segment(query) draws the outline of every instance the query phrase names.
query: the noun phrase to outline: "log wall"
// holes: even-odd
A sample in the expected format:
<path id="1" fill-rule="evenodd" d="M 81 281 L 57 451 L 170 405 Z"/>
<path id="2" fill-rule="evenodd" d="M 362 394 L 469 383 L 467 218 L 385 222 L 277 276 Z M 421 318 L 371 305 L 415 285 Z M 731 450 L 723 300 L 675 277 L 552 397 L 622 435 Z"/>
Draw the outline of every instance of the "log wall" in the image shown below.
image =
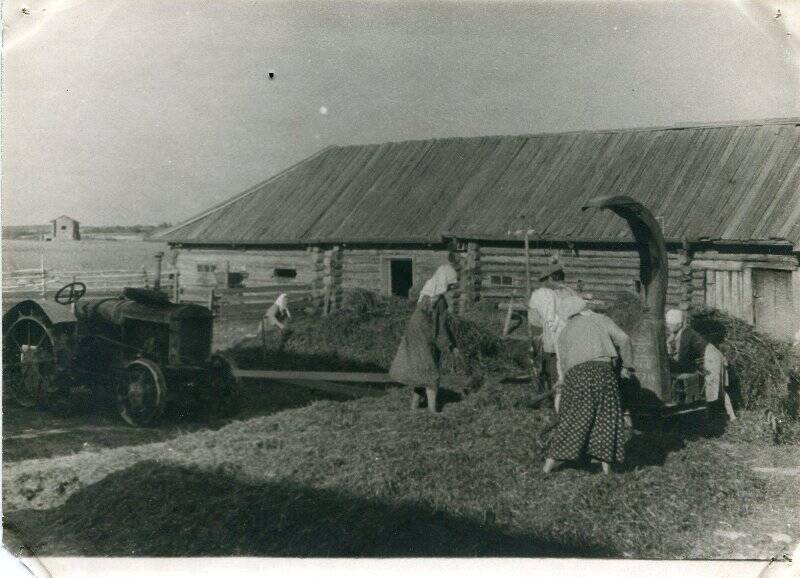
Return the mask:
<path id="1" fill-rule="evenodd" d="M 426 280 L 432 276 L 438 266 L 448 262 L 448 251 L 432 249 L 426 250 L 417 249 L 411 250 L 344 249 L 342 253 L 341 262 L 341 279 L 343 288 L 363 288 L 384 295 L 389 295 L 391 291 L 389 272 L 391 259 L 412 258 L 413 282 L 415 287 L 420 287 Z"/>
<path id="2" fill-rule="evenodd" d="M 594 307 L 603 308 L 624 293 L 636 293 L 638 289 L 639 271 L 639 255 L 633 251 L 599 251 L 581 250 L 576 253 L 563 251 L 557 252 L 537 248 L 530 251 L 531 287 L 537 288 L 539 275 L 556 259 L 565 267 L 566 284 L 581 293 Z M 481 279 L 481 299 L 508 300 L 514 297 L 521 299 L 526 292 L 525 259 L 522 249 L 510 248 L 481 247 L 480 267 Z M 683 280 L 684 274 L 678 253 L 670 253 L 669 258 L 669 278 L 667 300 L 669 306 L 676 307 L 692 293 L 684 287 Z M 512 286 L 499 285 L 492 280 L 498 276 L 510 276 L 514 282 Z"/>
<path id="3" fill-rule="evenodd" d="M 333 311 L 341 305 L 343 289 L 361 288 L 387 296 L 391 292 L 390 261 L 394 258 L 408 258 L 413 261 L 413 284 L 419 288 L 433 273 L 438 266 L 448 261 L 448 251 L 444 249 L 368 249 L 341 247 L 323 249 L 312 247 L 305 250 L 223 249 L 182 248 L 175 262 L 182 286 L 213 287 L 218 283 L 213 272 L 200 270 L 211 264 L 219 271 L 247 271 L 245 285 L 253 287 L 281 283 L 311 285 L 316 305 L 324 312 Z M 693 253 L 678 251 L 669 253 L 669 272 L 667 302 L 668 307 L 710 306 L 726 311 L 753 324 L 753 293 L 751 271 L 760 268 L 793 271 L 795 301 L 789 314 L 794 316 L 796 327 L 800 328 L 800 275 L 797 255 L 728 254 L 711 251 Z M 556 259 L 564 265 L 567 283 L 585 297 L 594 308 L 604 308 L 623 294 L 638 292 L 639 260 L 636 252 L 599 250 L 555 251 L 533 247 L 530 252 L 531 287 L 536 289 L 540 273 Z M 468 308 L 477 301 L 506 302 L 512 299 L 522 302 L 526 294 L 525 261 L 523 249 L 485 246 L 472 242 L 461 247 L 456 265 L 460 276 L 459 308 Z M 295 269 L 298 275 L 292 280 L 276 277 L 276 268 Z"/>
<path id="4" fill-rule="evenodd" d="M 206 287 L 216 287 L 217 282 L 214 272 L 200 271 L 198 267 L 214 266 L 217 272 L 223 272 L 227 266 L 231 272 L 247 272 L 248 276 L 244 285 L 255 286 L 269 285 L 277 283 L 286 284 L 310 284 L 316 280 L 317 273 L 314 262 L 314 254 L 308 250 L 215 249 L 183 248 L 179 251 L 176 261 L 176 267 L 180 274 L 180 281 L 183 286 Z M 298 275 L 293 279 L 277 277 L 274 271 L 278 269 L 295 269 Z"/>

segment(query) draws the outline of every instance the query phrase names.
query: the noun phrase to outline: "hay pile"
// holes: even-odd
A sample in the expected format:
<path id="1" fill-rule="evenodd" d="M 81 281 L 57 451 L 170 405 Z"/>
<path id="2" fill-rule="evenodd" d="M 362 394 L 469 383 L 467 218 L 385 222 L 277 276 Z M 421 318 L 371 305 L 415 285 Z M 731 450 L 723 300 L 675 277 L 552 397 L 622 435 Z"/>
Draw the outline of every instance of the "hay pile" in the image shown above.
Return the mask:
<path id="1" fill-rule="evenodd" d="M 282 352 L 270 351 L 264 356 L 258 341 L 254 339 L 241 342 L 233 351 L 241 367 L 268 367 L 275 370 L 342 371 L 387 372 L 389 368 L 414 307 L 411 301 L 394 297 L 386 297 L 364 290 L 348 290 L 344 295 L 342 308 L 328 316 L 302 319 L 292 324 L 292 332 Z M 517 372 L 526 368 L 527 360 L 517 350 L 504 344 L 500 338 L 502 325 L 496 318 L 481 312 L 472 312 L 463 317 L 451 316 L 451 327 L 466 365 L 447 354 L 443 360 L 443 370 L 447 373 L 463 375 L 475 371 L 486 373 Z"/>
<path id="2" fill-rule="evenodd" d="M 34 507 L 48 511 L 12 511 L 8 518 L 35 542 L 52 544 L 49 554 L 75 553 L 113 555 L 249 554 L 254 555 L 555 555 L 649 557 L 715 556 L 713 530 L 720 520 L 736 521 L 753 505 L 770 500 L 768 486 L 709 440 L 685 440 L 675 437 L 635 437 L 629 445 L 629 468 L 609 478 L 581 469 L 567 469 L 548 477 L 540 472 L 544 456 L 537 437 L 550 419 L 548 411 L 529 409 L 532 394 L 526 385 L 497 385 L 445 407 L 443 418 L 408 410 L 405 392 L 394 391 L 381 398 L 366 398 L 346 403 L 318 402 L 304 408 L 230 424 L 217 431 L 196 432 L 163 443 L 10 464 L 4 469 L 5 511 Z"/>
<path id="3" fill-rule="evenodd" d="M 380 296 L 366 290 L 351 290 L 345 293 L 342 309 L 327 317 L 309 317 L 296 321 L 283 352 L 268 351 L 265 357 L 256 339 L 244 342 L 233 351 L 242 367 L 266 367 L 283 370 L 387 372 L 414 306 L 409 300 Z M 758 333 L 746 323 L 723 312 L 703 308 L 690 311 L 692 326 L 707 339 L 719 347 L 728 359 L 734 400 L 738 408 L 770 410 L 781 420 L 784 440 L 800 440 L 800 424 L 796 420 L 800 407 L 800 395 L 789 391 L 791 383 L 800 384 L 800 350 Z M 446 354 L 441 364 L 445 373 L 458 375 L 473 374 L 514 374 L 527 371 L 529 366 L 527 347 L 524 342 L 503 341 L 500 337 L 502 319 L 496 310 L 477 306 L 461 317 L 451 316 L 451 326 L 462 354 L 461 360 Z M 637 326 L 641 317 L 641 302 L 636 295 L 624 294 L 605 311 L 620 327 L 629 332 Z"/>
<path id="4" fill-rule="evenodd" d="M 797 390 L 800 379 L 800 350 L 790 344 L 759 333 L 749 324 L 724 312 L 714 309 L 700 307 L 689 311 L 691 326 L 722 351 L 728 362 L 734 403 L 740 408 L 764 410 L 770 410 L 786 423 L 787 431 L 796 427 L 791 423 L 798 417 L 799 405 Z M 628 333 L 637 326 L 641 317 L 641 302 L 635 295 L 623 295 L 604 312 Z"/>
<path id="5" fill-rule="evenodd" d="M 781 407 L 787 396 L 790 378 L 800 373 L 800 352 L 789 343 L 776 340 L 755 331 L 752 326 L 723 312 L 713 309 L 703 308 L 692 311 L 691 320 L 692 327 L 721 349 L 728 360 L 732 379 L 742 405 L 752 409 L 762 409 L 769 408 L 785 410 Z"/>

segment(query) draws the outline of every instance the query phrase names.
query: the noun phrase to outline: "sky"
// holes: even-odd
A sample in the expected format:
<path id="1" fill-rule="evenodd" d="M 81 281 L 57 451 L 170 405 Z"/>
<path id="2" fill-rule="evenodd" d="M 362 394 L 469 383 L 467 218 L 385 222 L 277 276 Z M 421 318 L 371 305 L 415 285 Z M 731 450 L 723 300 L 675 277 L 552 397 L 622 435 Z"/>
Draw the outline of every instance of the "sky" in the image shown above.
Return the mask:
<path id="1" fill-rule="evenodd" d="M 657 126 L 800 116 L 800 3 L 796 0 L 584 1 L 333 1 L 67 0 L 3 1 L 2 106 L 2 222 L 7 225 L 42 224 L 64 213 L 88 226 L 176 223 L 244 190 L 327 146 L 430 138 Z"/>

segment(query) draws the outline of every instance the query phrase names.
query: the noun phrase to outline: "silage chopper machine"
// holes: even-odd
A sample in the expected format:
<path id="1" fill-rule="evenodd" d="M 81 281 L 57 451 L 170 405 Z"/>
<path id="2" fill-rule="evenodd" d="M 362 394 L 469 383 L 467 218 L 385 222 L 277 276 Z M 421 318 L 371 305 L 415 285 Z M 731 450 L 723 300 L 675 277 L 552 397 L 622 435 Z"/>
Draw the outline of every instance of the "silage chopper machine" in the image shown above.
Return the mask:
<path id="1" fill-rule="evenodd" d="M 633 235 L 639 259 L 640 278 L 642 293 L 641 313 L 635 326 L 630 332 L 634 353 L 636 370 L 629 379 L 621 380 L 623 403 L 633 417 L 657 418 L 686 413 L 690 413 L 706 409 L 703 379 L 701 374 L 671 374 L 666 342 L 665 313 L 668 278 L 668 256 L 665 240 L 660 226 L 650 211 L 639 202 L 627 196 L 611 196 L 594 199 L 581 209 L 603 209 L 611 211 L 626 221 Z"/>

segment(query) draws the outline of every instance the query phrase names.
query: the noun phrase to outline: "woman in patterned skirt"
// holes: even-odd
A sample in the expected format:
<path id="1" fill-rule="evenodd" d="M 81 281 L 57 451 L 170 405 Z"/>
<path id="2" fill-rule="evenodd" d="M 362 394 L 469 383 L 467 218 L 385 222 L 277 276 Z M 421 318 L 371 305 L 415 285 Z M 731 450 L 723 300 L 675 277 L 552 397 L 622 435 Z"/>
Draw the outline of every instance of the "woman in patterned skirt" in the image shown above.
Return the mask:
<path id="1" fill-rule="evenodd" d="M 561 461 L 575 461 L 587 456 L 601 462 L 604 474 L 610 473 L 610 464 L 624 460 L 623 420 L 615 364 L 621 357 L 623 377 L 628 377 L 633 365 L 633 352 L 630 339 L 609 317 L 586 309 L 586 302 L 579 297 L 570 297 L 562 301 L 560 316 L 567 321 L 556 340 L 557 358 L 564 381 L 560 386 L 562 390 L 559 420 L 550 445 L 543 472 L 548 473 Z"/>

